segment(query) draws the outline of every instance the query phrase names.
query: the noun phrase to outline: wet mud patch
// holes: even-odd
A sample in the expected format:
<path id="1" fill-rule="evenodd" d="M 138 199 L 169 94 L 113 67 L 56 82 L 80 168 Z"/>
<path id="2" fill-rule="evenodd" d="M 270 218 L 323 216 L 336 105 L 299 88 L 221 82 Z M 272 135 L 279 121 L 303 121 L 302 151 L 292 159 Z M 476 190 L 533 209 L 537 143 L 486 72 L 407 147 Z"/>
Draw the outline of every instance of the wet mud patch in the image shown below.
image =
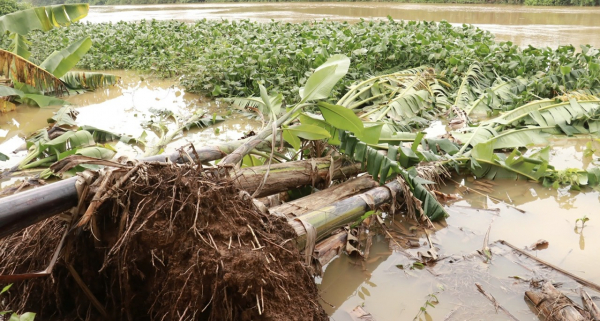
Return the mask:
<path id="1" fill-rule="evenodd" d="M 72 224 L 56 217 L 37 224 L 3 241 L 0 260 L 1 274 L 27 273 L 45 268 L 65 230 L 69 229 L 60 257 L 50 276 L 18 282 L 13 287 L 8 305 L 21 310 L 38 312 L 41 319 L 135 320 L 326 320 L 327 316 L 321 307 L 312 271 L 302 263 L 294 239 L 296 234 L 284 219 L 264 214 L 256 209 L 249 198 L 218 170 L 186 165 L 129 163 L 119 168 L 107 171 L 89 186 L 88 200 L 82 210 L 83 216 Z"/>

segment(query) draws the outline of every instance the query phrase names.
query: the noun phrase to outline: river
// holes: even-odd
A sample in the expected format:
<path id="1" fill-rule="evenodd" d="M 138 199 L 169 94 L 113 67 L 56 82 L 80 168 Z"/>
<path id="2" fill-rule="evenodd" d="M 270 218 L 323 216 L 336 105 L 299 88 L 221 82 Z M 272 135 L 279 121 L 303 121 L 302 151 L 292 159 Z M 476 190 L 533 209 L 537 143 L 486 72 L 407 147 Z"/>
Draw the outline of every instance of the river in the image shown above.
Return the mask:
<path id="1" fill-rule="evenodd" d="M 591 44 L 600 48 L 600 7 L 532 7 L 512 5 L 430 4 L 418 4 L 373 2 L 293 3 L 264 3 L 188 4 L 103 6 L 92 7 L 86 21 L 95 22 L 122 21 L 135 21 L 143 19 L 196 21 L 203 19 L 216 19 L 268 21 L 272 19 L 293 22 L 325 19 L 355 21 L 362 19 L 385 19 L 388 15 L 395 19 L 435 21 L 445 20 L 454 24 L 472 24 L 492 32 L 502 41 L 511 41 L 522 46 L 530 45 L 555 47 L 559 45 L 572 44 L 578 48 L 582 44 Z"/>
<path id="2" fill-rule="evenodd" d="M 496 180 L 487 188 L 467 177 L 453 177 L 442 190 L 448 193 L 461 194 L 461 199 L 446 206 L 451 217 L 437 224 L 430 237 L 442 260 L 430 270 L 410 269 L 409 260 L 395 245 L 393 240 L 380 236 L 375 239 L 368 261 L 342 255 L 325 267 L 323 278 L 317 278 L 323 299 L 322 304 L 334 321 L 353 320 L 348 313 L 357 306 L 363 306 L 379 321 L 412 320 L 431 294 L 435 294 L 438 302 L 427 308 L 427 314 L 419 316 L 421 320 L 507 320 L 506 316 L 495 311 L 494 306 L 475 288 L 475 282 L 479 283 L 519 320 L 538 320 L 523 298 L 523 292 L 529 288 L 529 280 L 544 278 L 564 282 L 563 291 L 572 291 L 578 287 L 576 283 L 531 261 L 515 255 L 505 247 L 492 245 L 492 263 L 483 261 L 476 251 L 482 248 L 485 236 L 490 226 L 489 242 L 503 239 L 522 249 L 542 238 L 550 243 L 547 248 L 529 251 L 534 255 L 592 282 L 600 283 L 600 270 L 596 267 L 600 256 L 600 234 L 599 193 L 588 188 L 580 192 L 544 187 L 540 184 L 523 181 Z M 262 3 L 258 4 L 211 4 L 92 7 L 86 20 L 92 22 L 150 19 L 178 19 L 188 21 L 203 19 L 248 19 L 262 21 L 273 19 L 292 21 L 322 19 L 349 20 L 383 18 L 389 14 L 395 19 L 440 20 L 445 19 L 454 24 L 471 23 L 495 33 L 499 40 L 509 40 L 521 45 L 550 46 L 589 43 L 600 47 L 600 8 L 546 8 L 492 5 L 408 4 L 384 3 Z M 154 79 L 125 71 L 108 71 L 122 76 L 122 83 L 114 87 L 66 98 L 79 110 L 77 123 L 137 136 L 145 130 L 140 124 L 151 116 L 153 109 L 167 108 L 177 114 L 188 114 L 197 109 L 225 114 L 219 103 L 185 92 L 174 81 Z M 11 160 L 0 164 L 0 169 L 12 166 L 25 156 L 25 151 L 11 153 L 22 145 L 25 137 L 46 124 L 46 119 L 59 108 L 38 108 L 19 106 L 17 111 L 0 115 L 0 151 L 11 156 Z M 600 158 L 600 143 L 588 137 L 577 139 L 558 139 L 553 141 L 551 163 L 559 169 L 590 166 Z M 213 128 L 186 132 L 168 147 L 169 151 L 188 142 L 202 145 L 237 139 L 260 124 L 234 113 L 227 121 Z M 422 247 L 406 250 L 413 255 L 428 249 L 426 234 L 398 214 L 394 219 L 389 221 L 391 234 L 416 240 Z M 114 143 L 120 152 L 134 157 L 141 155 L 142 151 L 122 143 Z M 585 216 L 591 219 L 584 229 L 576 228 L 576 220 Z M 0 180 L 0 188 L 15 183 L 17 178 Z M 584 153 L 588 141 L 596 151 L 591 156 Z M 575 292 L 568 292 L 570 297 L 577 301 Z M 149 131 L 148 141 L 157 139 Z M 468 193 L 465 186 L 476 189 Z M 589 291 L 593 296 L 600 293 Z"/>

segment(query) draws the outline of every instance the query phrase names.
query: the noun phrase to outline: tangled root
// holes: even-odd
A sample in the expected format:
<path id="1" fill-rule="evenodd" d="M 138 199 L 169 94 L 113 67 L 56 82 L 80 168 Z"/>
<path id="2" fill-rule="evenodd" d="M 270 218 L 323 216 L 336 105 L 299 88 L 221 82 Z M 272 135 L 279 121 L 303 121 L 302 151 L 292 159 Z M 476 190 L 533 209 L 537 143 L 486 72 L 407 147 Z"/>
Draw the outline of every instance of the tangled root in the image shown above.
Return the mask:
<path id="1" fill-rule="evenodd" d="M 294 239 L 296 235 L 285 219 L 261 213 L 234 183 L 217 169 L 206 169 L 201 166 L 152 163 L 127 166 L 109 171 L 89 187 L 97 193 L 90 203 L 94 209 L 70 226 L 58 217 L 51 218 L 3 240 L 0 246 L 0 274 L 28 273 L 34 270 L 45 269 L 65 229 L 71 228 L 57 264 L 50 276 L 18 282 L 13 286 L 8 303 L 14 310 L 38 312 L 40 319 L 119 320 L 327 320 L 327 316 L 318 302 L 318 294 L 311 269 L 302 264 Z"/>

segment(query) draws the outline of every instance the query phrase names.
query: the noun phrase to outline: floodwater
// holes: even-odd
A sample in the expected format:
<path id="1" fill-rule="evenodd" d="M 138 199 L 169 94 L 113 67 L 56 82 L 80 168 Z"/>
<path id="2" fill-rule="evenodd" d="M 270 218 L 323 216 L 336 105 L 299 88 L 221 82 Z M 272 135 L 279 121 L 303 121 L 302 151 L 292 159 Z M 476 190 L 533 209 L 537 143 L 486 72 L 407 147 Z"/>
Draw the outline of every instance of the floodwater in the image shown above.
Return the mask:
<path id="1" fill-rule="evenodd" d="M 144 122 L 161 120 L 156 116 L 160 110 L 169 110 L 176 116 L 183 118 L 197 112 L 203 112 L 210 115 L 226 116 L 226 120 L 207 130 L 193 129 L 180 134 L 173 143 L 168 145 L 167 152 L 189 143 L 214 145 L 240 138 L 244 133 L 257 128 L 261 124 L 235 113 L 228 115 L 226 109 L 218 107 L 220 103 L 194 94 L 187 93 L 172 80 L 164 80 L 141 76 L 134 72 L 116 70 L 105 72 L 121 76 L 121 83 L 115 86 L 81 94 L 63 97 L 75 107 L 79 113 L 76 120 L 78 126 L 89 125 L 121 135 L 122 134 L 138 138 L 145 132 L 148 147 L 160 137 L 143 125 Z M 0 115 L 0 152 L 10 157 L 10 161 L 0 162 L 0 171 L 15 166 L 27 154 L 21 147 L 25 144 L 25 138 L 37 130 L 47 126 L 47 121 L 60 107 L 39 108 L 22 105 L 15 111 Z M 143 151 L 138 148 L 118 141 L 114 147 L 122 154 L 135 158 L 142 157 Z M 169 119 L 165 122 L 171 130 L 177 127 L 173 119 Z"/>
<path id="2" fill-rule="evenodd" d="M 450 217 L 429 230 L 431 240 L 442 260 L 428 269 L 410 269 L 411 261 L 397 247 L 394 241 L 381 235 L 376 236 L 367 262 L 342 254 L 325 267 L 323 277 L 318 279 L 323 305 L 334 321 L 353 320 L 349 312 L 357 306 L 363 306 L 377 321 L 396 320 L 414 320 L 431 293 L 438 298 L 417 320 L 508 320 L 474 287 L 477 282 L 518 320 L 539 320 L 523 298 L 530 284 L 514 278 L 535 279 L 545 278 L 564 283 L 561 290 L 578 303 L 577 283 L 530 260 L 517 255 L 506 247 L 492 243 L 497 240 L 504 240 L 522 249 L 541 239 L 548 241 L 547 248 L 528 252 L 596 284 L 600 284 L 600 270 L 596 267 L 600 257 L 600 233 L 599 192 L 589 189 L 580 191 L 546 188 L 540 184 L 524 181 L 495 181 L 489 190 L 469 177 L 453 177 L 442 190 L 447 193 L 460 195 L 460 199 L 446 204 Z M 600 12 L 598 8 L 535 8 L 511 6 L 437 5 L 375 3 L 303 3 L 261 4 L 212 4 L 153 6 L 93 7 L 88 21 L 136 20 L 143 18 L 196 20 L 203 18 L 251 19 L 264 21 L 272 18 L 290 21 L 327 18 L 354 21 L 357 17 L 376 18 L 389 14 L 398 19 L 445 20 L 455 23 L 473 23 L 497 33 L 500 39 L 545 46 L 572 43 L 590 43 L 600 46 Z M 167 109 L 183 117 L 199 111 L 227 116 L 226 121 L 210 128 L 184 132 L 167 148 L 167 152 L 192 141 L 196 145 L 216 144 L 240 138 L 246 132 L 257 128 L 260 124 L 238 113 L 228 114 L 218 103 L 186 92 L 173 81 L 142 77 L 134 72 L 107 71 L 122 76 L 122 83 L 117 86 L 65 98 L 78 109 L 77 125 L 90 125 L 117 133 L 139 137 L 145 130 L 150 144 L 158 138 L 141 124 L 153 118 L 156 110 Z M 11 160 L 0 163 L 0 170 L 15 166 L 26 152 L 20 149 L 26 137 L 36 130 L 46 126 L 46 119 L 59 109 L 19 106 L 17 111 L 0 115 L 0 152 L 10 156 Z M 560 169 L 597 166 L 600 155 L 600 143 L 589 137 L 552 140 L 551 164 Z M 390 233 L 397 241 L 408 238 L 418 242 L 420 246 L 405 251 L 414 256 L 429 249 L 424 231 L 398 215 L 387 219 Z M 475 252 L 482 248 L 488 227 L 493 259 L 487 263 Z M 113 144 L 122 153 L 136 158 L 143 153 L 139 148 L 117 142 Z M 576 220 L 585 217 L 590 219 L 583 229 L 576 227 Z M 0 189 L 15 183 L 16 177 L 0 181 Z M 584 156 L 588 141 L 596 151 L 590 156 Z M 436 133 L 443 133 L 443 126 L 436 126 Z M 464 185 L 475 190 L 466 194 Z M 592 296 L 600 296 L 597 292 L 587 289 Z"/>
<path id="3" fill-rule="evenodd" d="M 410 269 L 411 261 L 396 246 L 394 242 L 381 235 L 376 236 L 367 262 L 342 254 L 325 267 L 323 277 L 317 279 L 326 311 L 335 321 L 353 320 L 348 312 L 361 305 L 379 321 L 412 320 L 431 293 L 439 301 L 418 319 L 423 320 L 508 320 L 504 314 L 495 312 L 493 305 L 475 289 L 475 282 L 479 283 L 519 320 L 536 320 L 535 314 L 523 298 L 524 291 L 529 290 L 529 284 L 512 278 L 516 276 L 526 279 L 550 279 L 564 284 L 562 290 L 577 302 L 576 283 L 529 260 L 517 256 L 506 248 L 492 245 L 493 260 L 487 264 L 476 251 L 482 248 L 487 229 L 491 224 L 490 243 L 503 239 L 522 249 L 542 238 L 550 243 L 546 249 L 529 253 L 600 285 L 600 270 L 596 268 L 600 253 L 600 215 L 598 211 L 599 193 L 592 190 L 574 191 L 546 188 L 540 184 L 521 181 L 494 181 L 490 192 L 480 188 L 471 178 L 453 177 L 442 190 L 447 193 L 461 194 L 460 199 L 446 205 L 450 217 L 429 231 L 432 242 L 443 259 L 428 270 Z M 172 81 L 141 77 L 134 72 L 108 71 L 122 76 L 122 83 L 117 86 L 65 98 L 78 109 L 77 123 L 137 137 L 146 131 L 150 145 L 158 137 L 142 126 L 157 110 L 166 109 L 183 116 L 199 111 L 227 116 L 227 120 L 211 128 L 186 131 L 167 147 L 167 152 L 192 141 L 197 146 L 213 144 L 237 139 L 261 125 L 236 112 L 230 115 L 216 102 L 186 92 Z M 24 144 L 24 138 L 36 130 L 46 126 L 46 121 L 58 107 L 44 108 L 19 106 L 17 111 L 0 115 L 0 151 L 10 156 L 12 160 L 0 163 L 3 169 L 16 165 L 26 152 L 11 153 Z M 557 139 L 552 142 L 551 163 L 559 169 L 595 166 L 600 156 L 600 143 L 590 137 Z M 400 241 L 407 238 L 418 241 L 420 247 L 406 250 L 414 256 L 429 249 L 424 232 L 398 214 L 393 221 L 387 219 L 391 234 Z M 138 158 L 143 153 L 140 149 L 120 142 L 110 143 L 123 154 Z M 575 228 L 577 219 L 586 216 L 590 219 L 583 230 Z M 15 184 L 18 177 L 0 180 L 0 189 Z M 592 156 L 583 156 L 588 141 L 596 151 Z M 479 189 L 485 196 L 473 192 L 464 194 L 464 186 Z M 435 133 L 442 133 L 444 125 L 436 124 Z M 589 291 L 592 296 L 600 293 Z"/>
<path id="4" fill-rule="evenodd" d="M 88 16 L 84 21 L 97 22 L 136 21 L 144 19 L 195 21 L 203 19 L 222 19 L 237 20 L 246 19 L 265 22 L 272 19 L 293 22 L 327 19 L 354 22 L 360 19 L 385 19 L 388 15 L 395 19 L 430 21 L 446 20 L 454 25 L 472 24 L 495 34 L 500 41 L 511 41 L 521 46 L 531 45 L 556 47 L 560 45 L 572 44 L 578 48 L 583 44 L 590 44 L 600 48 L 600 7 L 533 7 L 513 5 L 429 4 L 388 3 L 384 2 L 347 2 L 325 3 L 309 2 L 311 3 L 231 3 L 145 5 L 103 6 L 92 7 Z"/>

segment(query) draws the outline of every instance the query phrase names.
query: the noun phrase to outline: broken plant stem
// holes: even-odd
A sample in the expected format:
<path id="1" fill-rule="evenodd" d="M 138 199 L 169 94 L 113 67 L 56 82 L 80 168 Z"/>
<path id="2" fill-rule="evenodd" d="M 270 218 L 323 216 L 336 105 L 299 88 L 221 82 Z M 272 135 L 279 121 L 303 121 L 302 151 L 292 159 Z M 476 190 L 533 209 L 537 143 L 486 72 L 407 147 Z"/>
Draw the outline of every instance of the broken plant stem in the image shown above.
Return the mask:
<path id="1" fill-rule="evenodd" d="M 225 157 L 220 163 L 220 165 L 233 165 L 237 164 L 241 161 L 243 157 L 249 153 L 259 144 L 272 134 L 273 134 L 273 128 L 279 127 L 287 121 L 304 105 L 300 104 L 293 108 L 288 112 L 279 118 L 275 121 L 275 126 L 269 126 L 265 129 L 240 146 L 234 151 L 230 154 Z"/>
<path id="2" fill-rule="evenodd" d="M 479 283 L 475 283 L 476 286 L 479 292 L 483 294 L 487 299 L 491 301 L 495 308 L 497 313 L 498 309 L 502 310 L 510 319 L 515 321 L 519 321 L 518 319 L 513 316 L 510 312 L 500 305 L 499 304 L 494 297 L 486 292 Z"/>

